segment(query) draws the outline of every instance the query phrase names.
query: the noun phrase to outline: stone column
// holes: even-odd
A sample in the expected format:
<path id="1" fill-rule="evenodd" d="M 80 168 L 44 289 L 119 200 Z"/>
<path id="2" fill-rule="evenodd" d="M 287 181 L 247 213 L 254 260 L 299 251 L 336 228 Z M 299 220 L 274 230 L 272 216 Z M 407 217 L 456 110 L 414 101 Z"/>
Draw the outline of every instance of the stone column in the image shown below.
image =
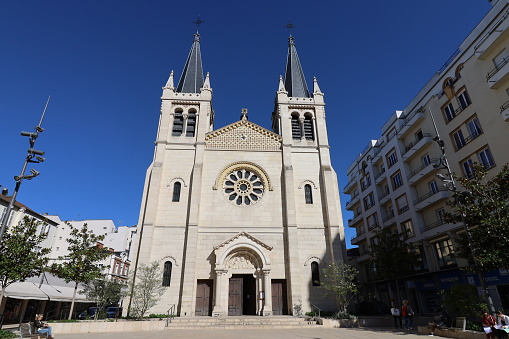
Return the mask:
<path id="1" fill-rule="evenodd" d="M 301 140 L 305 140 L 305 135 L 304 122 L 305 118 L 306 117 L 303 116 L 299 117 L 299 124 L 301 132 Z"/>
<path id="2" fill-rule="evenodd" d="M 188 114 L 186 113 L 184 113 L 182 114 L 183 118 L 183 129 L 182 134 L 185 138 L 186 135 L 187 127 Z"/>
<path id="3" fill-rule="evenodd" d="M 214 287 L 214 305 L 212 313 L 213 318 L 214 317 L 221 316 L 225 316 L 224 309 L 226 309 L 222 307 L 222 290 L 224 283 L 227 270 L 216 270 L 216 277 Z"/>
<path id="4" fill-rule="evenodd" d="M 271 287 L 270 270 L 263 270 L 262 273 L 263 273 L 263 277 L 264 283 L 263 283 L 265 290 L 264 289 L 265 297 L 263 311 L 263 316 L 268 316 L 272 315 L 272 298 Z"/>

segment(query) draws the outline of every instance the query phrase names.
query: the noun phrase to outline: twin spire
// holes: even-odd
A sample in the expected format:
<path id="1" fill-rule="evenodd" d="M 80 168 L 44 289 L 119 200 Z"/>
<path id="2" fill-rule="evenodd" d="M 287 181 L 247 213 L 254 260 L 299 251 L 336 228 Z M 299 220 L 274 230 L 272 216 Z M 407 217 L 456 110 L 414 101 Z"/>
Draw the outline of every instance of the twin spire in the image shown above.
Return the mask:
<path id="1" fill-rule="evenodd" d="M 197 32 L 194 36 L 194 40 L 181 77 L 175 92 L 182 93 L 200 93 L 200 88 L 205 87 L 204 83 L 210 87 L 208 73 L 204 82 L 200 45 L 200 36 Z M 289 97 L 311 97 L 307 85 L 294 42 L 294 37 L 290 36 L 288 39 L 288 51 L 284 84 L 281 78 L 278 92 L 286 91 Z M 173 89 L 173 70 L 165 87 Z M 321 94 L 315 78 L 313 94 Z"/>

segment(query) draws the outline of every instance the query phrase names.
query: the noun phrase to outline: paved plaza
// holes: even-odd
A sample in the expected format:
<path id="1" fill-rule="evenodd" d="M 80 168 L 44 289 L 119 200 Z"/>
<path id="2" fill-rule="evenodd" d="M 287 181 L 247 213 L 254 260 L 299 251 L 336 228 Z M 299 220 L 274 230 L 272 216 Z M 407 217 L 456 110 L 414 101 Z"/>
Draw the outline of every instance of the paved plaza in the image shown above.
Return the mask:
<path id="1" fill-rule="evenodd" d="M 63 335 L 55 334 L 57 339 L 78 339 L 94 337 L 99 339 L 106 338 L 139 339 L 145 338 L 152 339 L 165 339 L 169 338 L 180 339 L 212 339 L 216 338 L 225 339 L 232 339 L 236 338 L 249 339 L 257 339 L 261 338 L 270 339 L 289 339 L 293 338 L 300 339 L 335 339 L 339 338 L 358 339 L 375 339 L 391 338 L 395 336 L 400 336 L 405 339 L 423 338 L 423 335 L 416 334 L 416 330 L 410 331 L 400 331 L 388 329 L 362 328 L 343 328 L 329 329 L 317 328 L 315 329 L 263 329 L 237 330 L 166 330 L 160 331 L 128 333 L 124 332 L 108 333 L 80 334 L 69 334 Z"/>

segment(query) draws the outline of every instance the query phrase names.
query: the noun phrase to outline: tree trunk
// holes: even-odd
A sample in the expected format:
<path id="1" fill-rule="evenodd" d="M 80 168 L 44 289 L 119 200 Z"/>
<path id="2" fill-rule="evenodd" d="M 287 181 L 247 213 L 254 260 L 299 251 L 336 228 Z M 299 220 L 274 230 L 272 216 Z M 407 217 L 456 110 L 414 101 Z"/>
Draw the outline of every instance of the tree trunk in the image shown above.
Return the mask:
<path id="1" fill-rule="evenodd" d="M 75 286 L 73 296 L 69 313 L 68 320 L 70 320 L 72 319 L 72 315 L 74 310 L 75 301 L 78 285 L 77 281 L 75 284 Z"/>

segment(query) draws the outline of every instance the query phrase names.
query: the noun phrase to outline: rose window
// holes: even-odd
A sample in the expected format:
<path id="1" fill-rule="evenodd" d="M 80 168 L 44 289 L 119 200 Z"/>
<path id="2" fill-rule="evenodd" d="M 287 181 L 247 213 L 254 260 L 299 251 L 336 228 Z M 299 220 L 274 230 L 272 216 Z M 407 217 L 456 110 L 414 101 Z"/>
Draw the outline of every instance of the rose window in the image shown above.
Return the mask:
<path id="1" fill-rule="evenodd" d="M 227 175 L 224 181 L 224 192 L 228 198 L 229 201 L 234 204 L 240 206 L 248 206 L 254 204 L 260 200 L 263 194 L 264 187 L 259 176 L 255 173 L 245 169 L 240 169 L 232 172 Z"/>

